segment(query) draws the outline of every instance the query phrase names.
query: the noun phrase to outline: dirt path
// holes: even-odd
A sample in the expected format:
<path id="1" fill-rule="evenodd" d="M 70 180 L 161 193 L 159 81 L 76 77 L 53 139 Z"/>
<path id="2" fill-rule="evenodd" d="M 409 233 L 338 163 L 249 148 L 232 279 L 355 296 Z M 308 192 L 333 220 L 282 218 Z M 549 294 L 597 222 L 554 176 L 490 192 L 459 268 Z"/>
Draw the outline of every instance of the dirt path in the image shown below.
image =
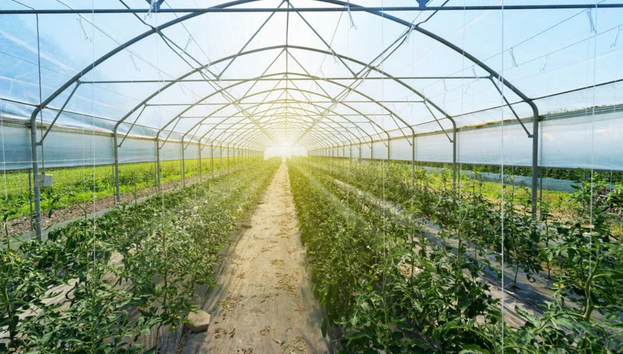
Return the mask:
<path id="1" fill-rule="evenodd" d="M 203 309 L 211 315 L 211 323 L 207 332 L 190 335 L 181 353 L 257 354 L 272 353 L 330 353 L 328 339 L 323 338 L 320 329 L 322 318 L 319 306 L 312 296 L 309 277 L 305 264 L 305 252 L 300 240 L 293 200 L 286 165 L 282 164 L 250 221 L 250 228 L 246 229 L 228 256 L 225 268 L 218 280 L 219 287 L 211 296 Z"/>

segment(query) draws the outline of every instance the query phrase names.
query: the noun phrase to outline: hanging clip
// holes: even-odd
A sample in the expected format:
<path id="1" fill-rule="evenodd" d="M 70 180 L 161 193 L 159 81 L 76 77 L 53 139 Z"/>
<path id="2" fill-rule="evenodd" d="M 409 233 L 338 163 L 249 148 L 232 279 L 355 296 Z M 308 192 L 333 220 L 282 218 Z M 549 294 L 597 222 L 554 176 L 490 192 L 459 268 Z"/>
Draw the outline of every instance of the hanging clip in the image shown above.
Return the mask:
<path id="1" fill-rule="evenodd" d="M 332 56 L 335 64 L 339 63 L 338 62 L 336 54 L 334 50 L 332 48 L 331 50 Z"/>
<path id="2" fill-rule="evenodd" d="M 149 9 L 145 16 L 144 15 L 144 20 L 148 19 L 146 18 L 150 18 L 152 17 L 152 13 L 153 5 L 154 4 L 150 3 Z"/>
<path id="3" fill-rule="evenodd" d="M 157 12 L 159 11 L 161 6 L 164 1 L 165 0 L 146 0 L 146 2 L 150 5 L 149 8 L 149 9 L 145 17 L 144 18 L 145 20 L 148 16 L 149 17 L 151 18 L 152 12 Z"/>
<path id="4" fill-rule="evenodd" d="M 322 68 L 321 66 L 319 70 L 321 74 L 323 79 L 326 83 L 326 80 L 327 82 L 326 77 L 322 69 Z"/>
<path id="5" fill-rule="evenodd" d="M 415 25 L 412 23 L 407 31 L 405 35 L 405 39 L 404 42 L 408 44 L 410 39 L 410 37 L 412 33 L 415 28 Z"/>
<path id="6" fill-rule="evenodd" d="M 509 51 L 514 67 L 518 67 L 518 66 L 514 53 L 514 47 L 511 47 Z"/>
<path id="7" fill-rule="evenodd" d="M 86 40 L 92 43 L 92 41 L 90 37 L 89 37 L 85 28 L 82 22 L 82 18 L 80 17 L 78 17 L 77 20 L 83 32 L 84 38 Z"/>
<path id="8" fill-rule="evenodd" d="M 544 62 L 542 67 L 540 71 L 540 72 L 544 72 L 546 70 L 547 62 L 548 64 L 549 55 L 547 55 Z"/>
<path id="9" fill-rule="evenodd" d="M 479 81 L 480 79 L 476 73 L 474 66 L 472 66 L 472 70 L 473 76 L 476 81 Z"/>
<path id="10" fill-rule="evenodd" d="M 592 9 L 588 9 L 586 12 L 589 19 L 590 25 L 590 32 L 594 33 L 596 34 L 597 32 L 592 14 Z"/>
<path id="11" fill-rule="evenodd" d="M 189 36 L 189 37 L 183 49 L 181 50 L 188 55 L 187 50 L 190 44 L 193 40 L 193 37 Z"/>
<path id="12" fill-rule="evenodd" d="M 357 30 L 357 27 L 354 22 L 350 8 L 350 0 L 348 0 L 346 6 L 350 21 L 350 26 L 356 30 Z"/>
<path id="13" fill-rule="evenodd" d="M 134 59 L 134 57 L 131 52 L 129 55 L 129 56 L 133 64 L 135 71 L 140 72 L 141 72 L 140 68 L 137 65 Z"/>
<path id="14" fill-rule="evenodd" d="M 618 39 L 621 31 L 622 30 L 622 26 L 620 24 L 617 28 L 617 31 L 614 39 L 612 43 L 611 44 L 610 48 L 613 48 L 617 46 Z"/>
<path id="15" fill-rule="evenodd" d="M 441 82 L 443 82 L 444 92 L 448 92 L 447 85 L 446 86 L 446 81 L 445 79 Z"/>

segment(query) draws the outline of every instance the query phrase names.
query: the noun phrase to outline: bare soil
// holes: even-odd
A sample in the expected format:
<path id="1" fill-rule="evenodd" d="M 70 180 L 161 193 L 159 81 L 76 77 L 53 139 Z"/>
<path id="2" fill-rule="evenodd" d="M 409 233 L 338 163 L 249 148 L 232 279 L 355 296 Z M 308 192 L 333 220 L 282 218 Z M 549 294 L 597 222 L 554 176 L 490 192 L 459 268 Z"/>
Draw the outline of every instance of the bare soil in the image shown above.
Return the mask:
<path id="1" fill-rule="evenodd" d="M 196 353 L 302 353 L 311 354 L 331 352 L 329 341 L 321 335 L 322 312 L 317 302 L 313 299 L 305 257 L 305 250 L 300 240 L 295 211 L 286 165 L 282 164 L 236 245 L 231 247 L 223 270 L 218 279 L 218 286 L 209 297 L 202 309 L 212 315 L 208 332 L 189 334 L 181 353 L 185 354 Z"/>

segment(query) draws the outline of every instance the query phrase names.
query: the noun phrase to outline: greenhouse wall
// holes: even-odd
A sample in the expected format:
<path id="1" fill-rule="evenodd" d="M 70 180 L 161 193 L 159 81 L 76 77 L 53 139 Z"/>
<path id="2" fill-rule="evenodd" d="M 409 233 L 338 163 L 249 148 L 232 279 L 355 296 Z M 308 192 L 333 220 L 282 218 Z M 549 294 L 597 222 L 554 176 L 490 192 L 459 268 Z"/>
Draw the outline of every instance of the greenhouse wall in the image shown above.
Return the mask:
<path id="1" fill-rule="evenodd" d="M 547 117 L 539 123 L 539 165 L 543 167 L 562 168 L 580 168 L 602 170 L 620 170 L 623 165 L 623 155 L 610 153 L 623 150 L 623 127 L 618 123 L 623 117 L 623 110 L 609 113 L 593 114 L 563 118 Z M 530 167 L 531 163 L 532 141 L 519 123 L 512 123 L 474 129 L 460 129 L 457 133 L 457 162 L 471 164 L 486 164 L 493 165 L 500 164 Z M 437 132 L 419 135 L 415 134 L 415 161 L 448 163 L 452 163 L 452 144 L 447 136 L 442 132 Z M 391 139 L 391 160 L 410 161 L 412 155 L 411 136 Z M 374 159 L 383 159 L 387 157 L 386 140 L 374 141 Z M 369 145 L 362 144 L 362 158 L 370 159 Z M 352 157 L 358 157 L 358 142 L 352 145 Z M 337 157 L 348 157 L 348 149 L 345 155 L 343 149 L 337 148 Z M 529 132 L 532 124 L 525 124 Z"/>
<path id="2" fill-rule="evenodd" d="M 40 162 L 43 157 L 43 165 L 48 168 L 114 164 L 114 157 L 113 140 L 111 135 L 96 132 L 61 130 L 52 130 L 45 139 L 43 147 L 38 147 L 38 155 Z M 0 137 L 0 146 L 2 146 L 2 153 L 0 157 L 0 171 L 20 170 L 32 168 L 30 140 L 30 130 L 24 126 L 10 125 L 2 125 L 2 133 Z M 156 142 L 145 138 L 127 137 L 119 149 L 119 164 L 157 161 L 156 150 Z M 169 141 L 164 144 L 160 140 L 160 161 L 180 160 L 182 144 L 178 141 Z M 184 160 L 195 159 L 199 157 L 199 146 L 197 142 L 185 143 Z M 229 149 L 215 145 L 213 156 L 217 158 L 237 155 L 233 147 Z M 210 145 L 205 145 L 202 150 L 201 158 L 210 158 Z M 124 138 L 120 136 L 119 143 Z"/>

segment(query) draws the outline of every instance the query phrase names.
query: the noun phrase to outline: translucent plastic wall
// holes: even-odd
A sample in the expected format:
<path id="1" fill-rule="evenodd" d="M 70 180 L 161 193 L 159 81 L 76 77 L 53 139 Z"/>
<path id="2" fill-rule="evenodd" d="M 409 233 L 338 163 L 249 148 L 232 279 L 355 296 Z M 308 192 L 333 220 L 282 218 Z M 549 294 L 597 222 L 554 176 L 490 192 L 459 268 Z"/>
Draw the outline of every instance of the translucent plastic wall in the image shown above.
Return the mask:
<path id="1" fill-rule="evenodd" d="M 623 109 L 617 112 L 613 106 L 608 112 L 602 112 L 593 115 L 567 116 L 563 114 L 546 116 L 540 123 L 539 165 L 543 167 L 566 168 L 578 168 L 620 171 L 623 167 L 623 155 L 612 154 L 613 151 L 623 151 L 623 127 L 620 123 L 623 119 Z M 505 165 L 531 167 L 531 156 L 532 142 L 518 123 L 510 122 L 503 127 L 499 126 L 474 129 L 459 129 L 457 136 L 457 163 L 493 165 L 498 164 L 503 157 Z M 415 161 L 426 162 L 452 163 L 452 144 L 444 133 L 429 133 L 415 136 Z M 412 157 L 411 137 L 405 138 L 395 138 L 391 140 L 391 160 L 411 161 Z M 387 159 L 386 140 L 373 143 L 375 159 Z M 362 158 L 370 158 L 370 148 L 365 143 L 362 147 Z M 348 149 L 336 148 L 336 153 L 341 157 L 349 157 Z M 359 152 L 356 143 L 351 150 L 352 157 L 359 157 Z M 505 152 L 502 158 L 500 154 L 503 141 Z"/>
<path id="2" fill-rule="evenodd" d="M 47 135 L 44 148 L 39 147 L 39 156 L 44 156 L 43 165 L 51 168 L 101 165 L 114 164 L 113 138 L 109 135 L 100 133 L 90 134 L 78 131 L 62 131 L 58 129 Z M 32 168 L 32 160 L 30 150 L 30 130 L 22 126 L 4 125 L 2 138 L 3 154 L 0 164 L 3 170 L 19 170 Z M 128 137 L 119 149 L 119 163 L 123 164 L 128 163 L 153 162 L 157 160 L 155 140 Z M 228 147 L 213 146 L 213 152 L 209 145 L 193 142 L 184 144 L 184 159 L 199 159 L 199 148 L 203 149 L 200 157 L 204 158 L 233 156 L 235 148 L 231 147 L 228 154 Z M 174 141 L 164 143 L 160 142 L 160 161 L 181 160 L 182 143 Z"/>

